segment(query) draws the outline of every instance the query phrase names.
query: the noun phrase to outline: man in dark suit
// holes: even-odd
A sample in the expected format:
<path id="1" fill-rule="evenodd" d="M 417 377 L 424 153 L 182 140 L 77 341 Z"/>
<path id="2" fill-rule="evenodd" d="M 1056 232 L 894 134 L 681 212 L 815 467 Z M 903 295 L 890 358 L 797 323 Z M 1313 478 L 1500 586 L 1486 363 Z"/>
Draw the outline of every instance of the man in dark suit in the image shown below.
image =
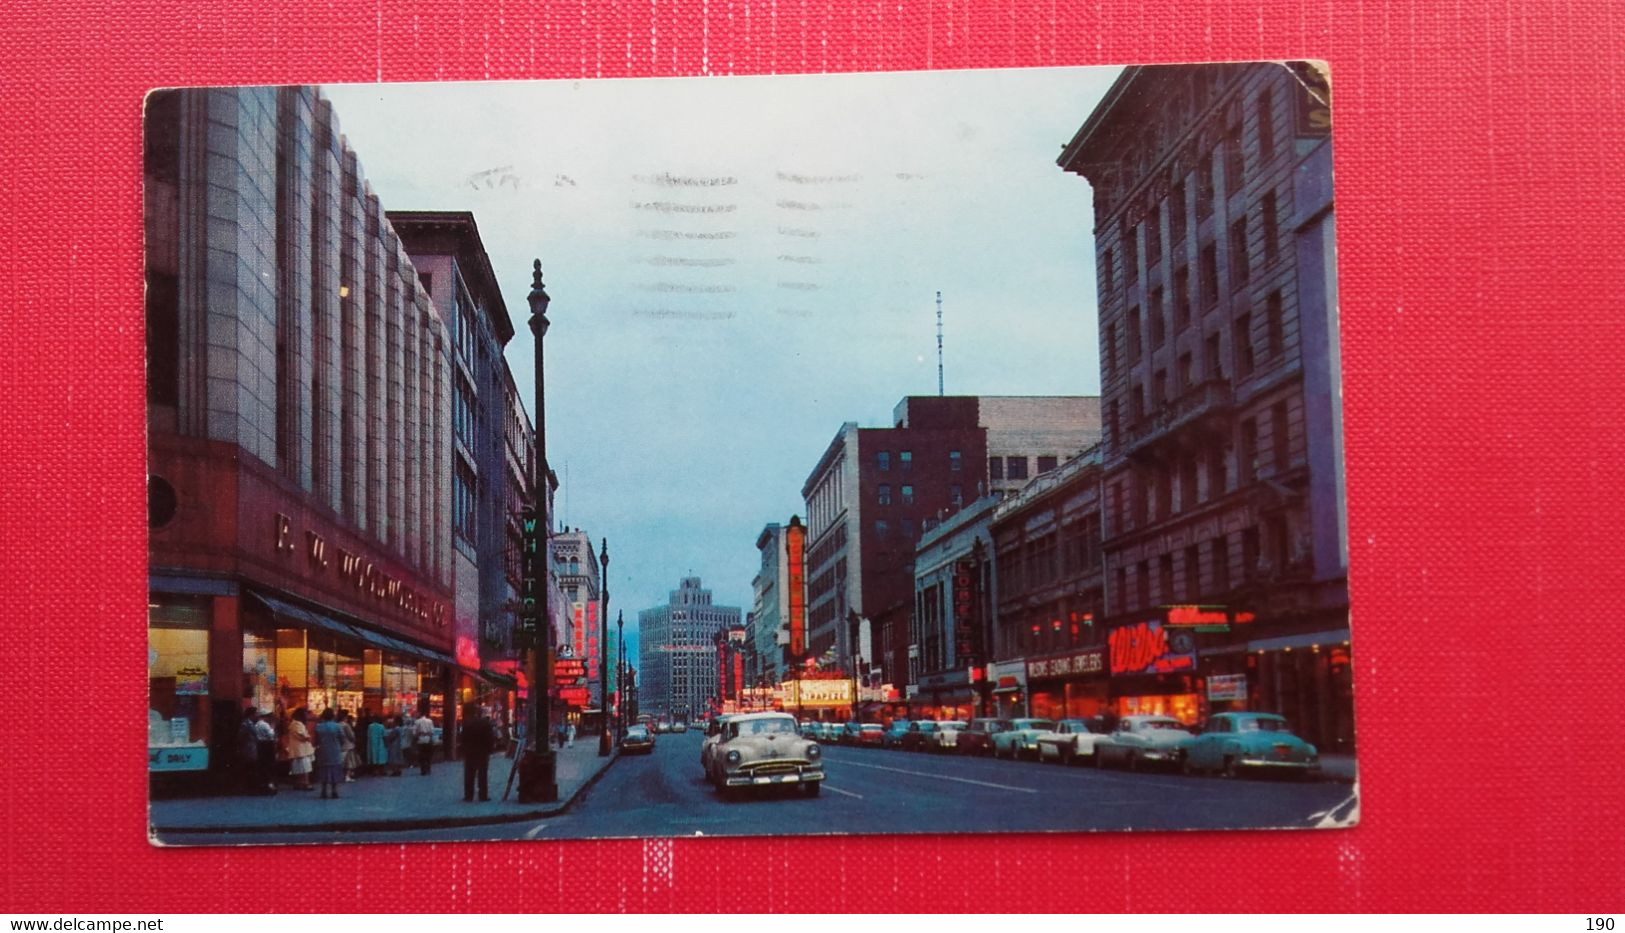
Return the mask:
<path id="1" fill-rule="evenodd" d="M 495 731 L 492 723 L 476 703 L 465 704 L 463 722 L 460 732 L 460 742 L 463 753 L 464 779 L 464 801 L 473 801 L 477 784 L 479 800 L 489 802 L 488 775 L 489 760 L 495 745 Z"/>

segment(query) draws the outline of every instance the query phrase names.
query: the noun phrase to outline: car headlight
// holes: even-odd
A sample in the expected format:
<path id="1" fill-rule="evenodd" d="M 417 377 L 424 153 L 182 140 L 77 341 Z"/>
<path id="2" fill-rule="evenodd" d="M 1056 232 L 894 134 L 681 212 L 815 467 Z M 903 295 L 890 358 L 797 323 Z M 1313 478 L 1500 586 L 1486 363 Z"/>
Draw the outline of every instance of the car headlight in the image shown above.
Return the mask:
<path id="1" fill-rule="evenodd" d="M 731 765 L 736 765 L 740 763 L 742 759 L 741 753 L 736 750 L 729 750 L 726 755 L 726 762 Z"/>
<path id="2" fill-rule="evenodd" d="M 818 759 L 821 755 L 821 751 L 819 746 L 815 743 L 810 743 L 806 750 L 806 757 L 810 759 Z"/>

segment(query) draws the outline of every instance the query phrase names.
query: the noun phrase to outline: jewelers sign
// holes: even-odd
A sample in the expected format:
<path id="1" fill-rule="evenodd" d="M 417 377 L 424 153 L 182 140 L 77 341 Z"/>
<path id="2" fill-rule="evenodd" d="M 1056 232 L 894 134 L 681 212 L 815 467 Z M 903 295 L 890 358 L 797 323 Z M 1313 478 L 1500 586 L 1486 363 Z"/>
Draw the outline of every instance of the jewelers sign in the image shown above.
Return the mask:
<path id="1" fill-rule="evenodd" d="M 1105 673 L 1105 651 L 1101 648 L 1055 658 L 1028 660 L 1027 665 L 1028 680 L 1078 675 Z"/>

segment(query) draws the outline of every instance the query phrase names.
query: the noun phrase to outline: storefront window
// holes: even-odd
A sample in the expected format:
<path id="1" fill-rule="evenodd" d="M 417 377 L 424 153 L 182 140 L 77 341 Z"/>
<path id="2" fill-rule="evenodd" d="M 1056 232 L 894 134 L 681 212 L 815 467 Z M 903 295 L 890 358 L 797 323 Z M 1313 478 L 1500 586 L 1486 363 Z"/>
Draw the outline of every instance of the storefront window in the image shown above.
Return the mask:
<path id="1" fill-rule="evenodd" d="M 257 629 L 245 628 L 243 635 L 243 661 L 245 705 L 250 705 L 262 711 L 275 710 L 278 700 L 276 632 L 272 629 Z"/>
<path id="2" fill-rule="evenodd" d="M 307 653 L 308 684 L 306 704 L 312 714 L 318 714 L 329 708 L 354 711 L 359 709 L 363 698 L 363 666 L 360 647 L 324 632 L 307 633 L 309 648 Z"/>
<path id="3" fill-rule="evenodd" d="M 1185 694 L 1153 695 L 1119 698 L 1117 712 L 1121 715 L 1153 715 L 1173 717 L 1188 725 L 1197 723 L 1200 717 L 1200 696 L 1194 692 Z"/>
<path id="4" fill-rule="evenodd" d="M 206 597 L 154 597 L 149 606 L 149 766 L 151 770 L 201 770 L 208 766 L 207 739 L 209 735 L 209 624 L 211 601 Z"/>

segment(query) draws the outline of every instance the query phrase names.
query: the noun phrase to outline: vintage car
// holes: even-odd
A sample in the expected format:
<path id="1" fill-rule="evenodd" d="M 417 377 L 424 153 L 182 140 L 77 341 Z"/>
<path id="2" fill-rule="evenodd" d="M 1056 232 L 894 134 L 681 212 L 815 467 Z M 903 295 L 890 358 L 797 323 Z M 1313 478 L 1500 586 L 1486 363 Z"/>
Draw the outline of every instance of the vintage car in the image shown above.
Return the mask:
<path id="1" fill-rule="evenodd" d="M 892 721 L 883 734 L 881 746 L 888 749 L 903 747 L 902 741 L 904 736 L 908 734 L 913 724 L 910 720 L 900 718 Z"/>
<path id="2" fill-rule="evenodd" d="M 932 751 L 949 752 L 955 751 L 957 747 L 958 736 L 966 727 L 966 722 L 955 720 L 937 721 L 937 728 L 932 737 Z"/>
<path id="3" fill-rule="evenodd" d="M 1038 758 L 1037 735 L 1054 730 L 1054 721 L 1047 719 L 1022 718 L 1010 720 L 1007 730 L 993 734 L 993 745 L 995 757 L 1019 758 L 1024 757 Z"/>
<path id="4" fill-rule="evenodd" d="M 1114 731 L 1096 742 L 1094 760 L 1098 768 L 1121 763 L 1130 770 L 1137 770 L 1144 765 L 1180 766 L 1186 754 L 1186 745 L 1192 737 L 1186 725 L 1173 717 L 1154 715 L 1129 715 L 1120 719 Z"/>
<path id="5" fill-rule="evenodd" d="M 672 724 L 671 731 L 674 733 L 686 733 L 689 727 L 687 721 L 677 721 Z"/>
<path id="6" fill-rule="evenodd" d="M 647 754 L 652 753 L 655 745 L 655 737 L 645 725 L 635 725 L 628 728 L 621 741 L 621 751 L 627 754 L 640 753 Z"/>
<path id="7" fill-rule="evenodd" d="M 911 722 L 908 726 L 907 731 L 902 733 L 897 742 L 898 747 L 905 751 L 926 751 L 933 750 L 938 724 L 935 720 L 918 720 Z"/>
<path id="8" fill-rule="evenodd" d="M 1064 719 L 1056 722 L 1054 730 L 1038 734 L 1037 741 L 1040 762 L 1053 759 L 1064 765 L 1070 765 L 1079 760 L 1093 760 L 1096 746 L 1105 736 L 1094 731 L 1085 719 Z"/>
<path id="9" fill-rule="evenodd" d="M 884 730 L 881 725 L 872 723 L 864 723 L 859 726 L 859 730 L 849 744 L 861 746 L 877 747 L 881 746 L 884 734 Z"/>
<path id="10" fill-rule="evenodd" d="M 1201 734 L 1187 739 L 1181 748 L 1184 753 L 1182 764 L 1187 773 L 1198 771 L 1215 771 L 1233 777 L 1247 771 L 1289 773 L 1302 777 L 1317 775 L 1321 768 L 1317 749 L 1292 733 L 1287 720 L 1276 714 L 1256 712 L 1224 712 L 1211 716 Z"/>
<path id="11" fill-rule="evenodd" d="M 822 754 L 819 743 L 800 737 L 793 716 L 780 713 L 754 713 L 725 717 L 709 757 L 708 776 L 719 792 L 726 794 L 753 787 L 795 784 L 808 796 L 817 796 L 824 778 Z"/>
<path id="12" fill-rule="evenodd" d="M 988 718 L 978 718 L 972 720 L 968 726 L 957 735 L 955 747 L 958 754 L 976 756 L 990 756 L 994 753 L 993 736 L 1010 728 L 1007 720 Z"/>
<path id="13" fill-rule="evenodd" d="M 711 778 L 711 756 L 714 748 L 720 740 L 722 731 L 722 726 L 731 716 L 724 715 L 712 719 L 707 725 L 700 752 L 700 762 L 707 778 Z"/>

